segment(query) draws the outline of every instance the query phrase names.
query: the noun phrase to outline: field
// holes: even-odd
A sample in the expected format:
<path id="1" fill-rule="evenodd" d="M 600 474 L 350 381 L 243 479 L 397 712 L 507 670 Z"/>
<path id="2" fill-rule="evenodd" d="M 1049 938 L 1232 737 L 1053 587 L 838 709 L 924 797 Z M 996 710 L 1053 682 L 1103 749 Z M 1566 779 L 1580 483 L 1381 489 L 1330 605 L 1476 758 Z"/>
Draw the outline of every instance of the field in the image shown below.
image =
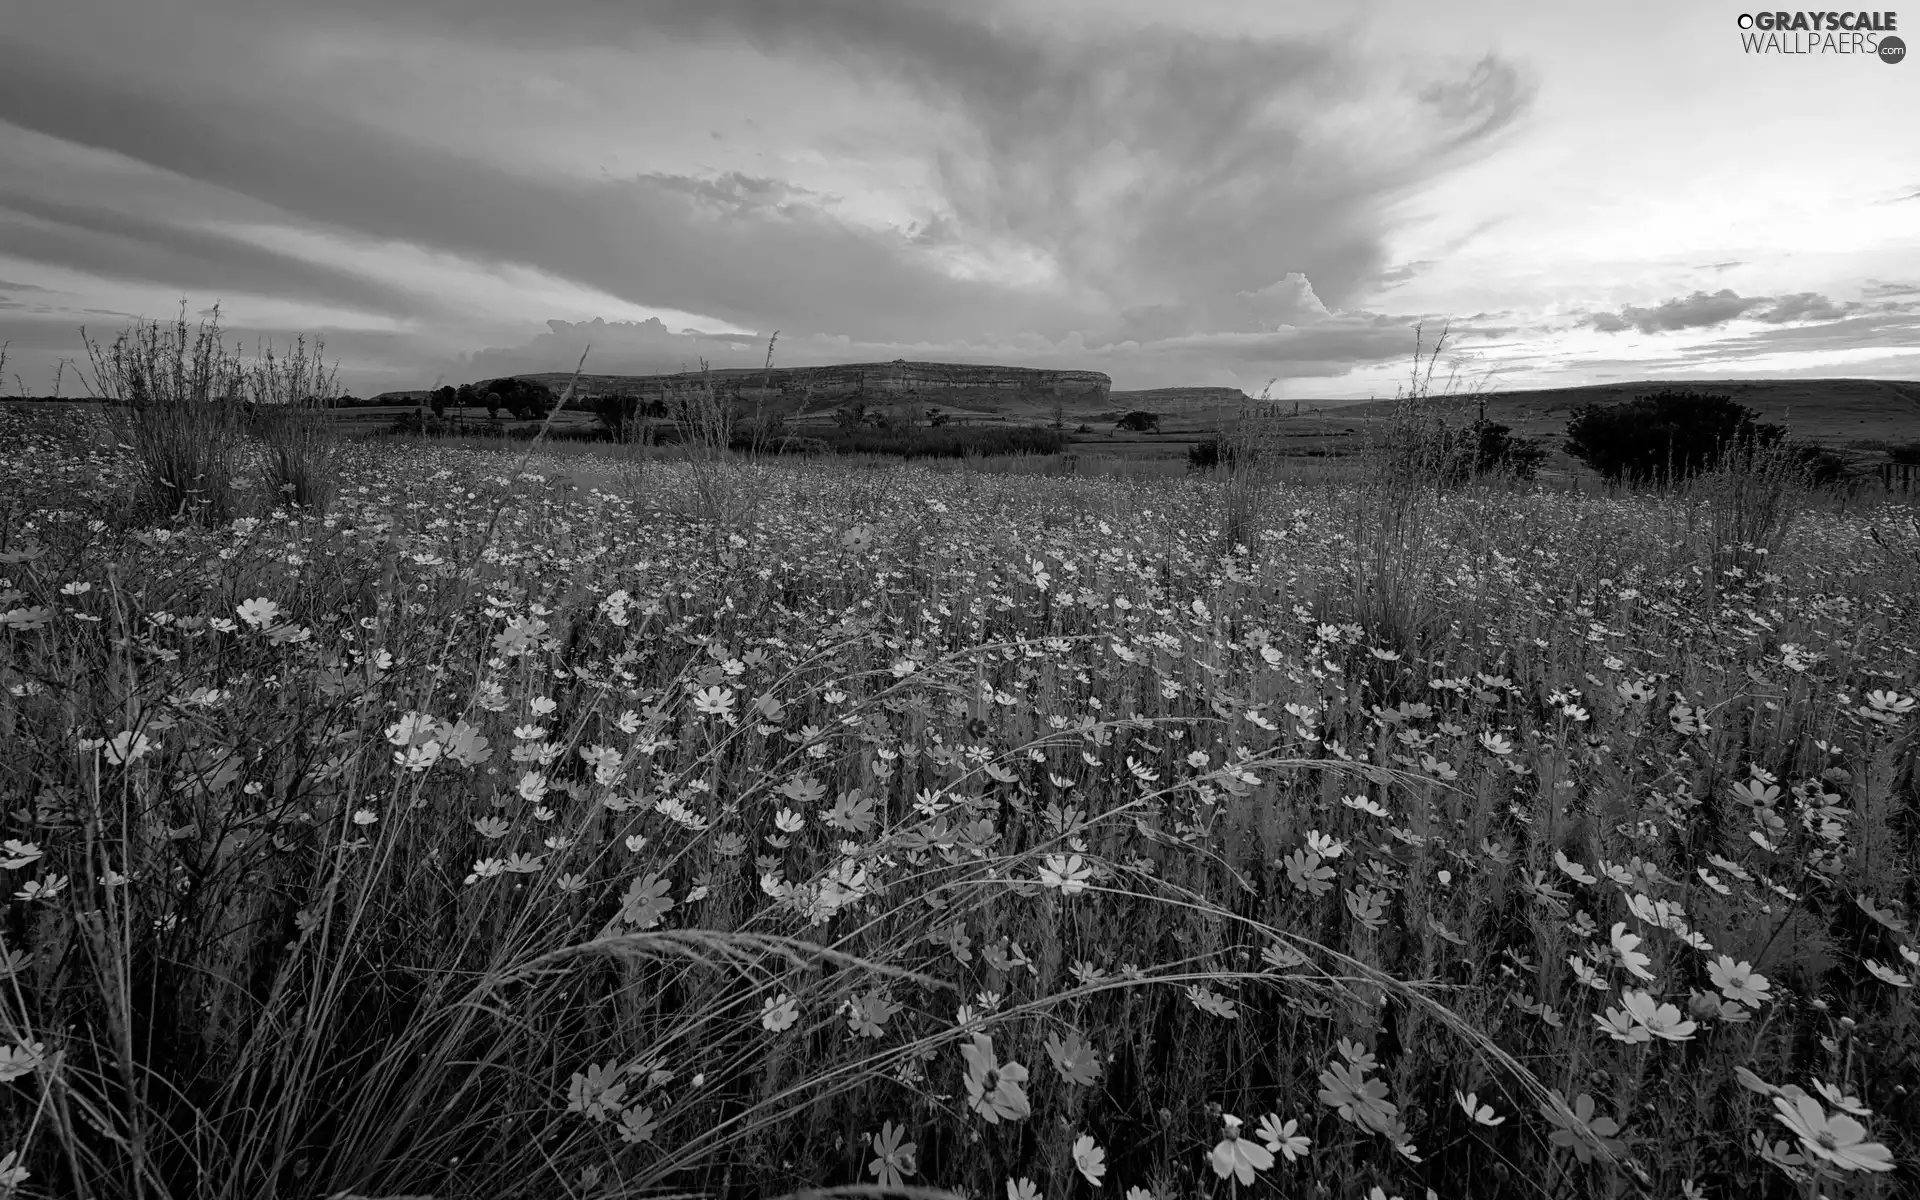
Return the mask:
<path id="1" fill-rule="evenodd" d="M 209 469 L 174 518 L 143 506 L 153 476 L 93 412 L 1 412 L 0 588 L 0 787 L 12 899 L 0 931 L 0 1185 L 28 1197 L 582 1197 L 955 1193 L 972 1197 L 1745 1198 L 1920 1196 L 1920 941 L 1920 525 L 1911 506 L 1846 504 L 1730 473 L 1671 494 L 1586 495 L 1521 486 L 1424 488 L 1348 470 L 1320 480 L 1256 474 L 1107 478 L 689 453 L 679 461 L 544 447 L 324 439 L 305 450 L 307 508 L 274 502 L 287 460 L 236 434 L 233 479 Z"/>

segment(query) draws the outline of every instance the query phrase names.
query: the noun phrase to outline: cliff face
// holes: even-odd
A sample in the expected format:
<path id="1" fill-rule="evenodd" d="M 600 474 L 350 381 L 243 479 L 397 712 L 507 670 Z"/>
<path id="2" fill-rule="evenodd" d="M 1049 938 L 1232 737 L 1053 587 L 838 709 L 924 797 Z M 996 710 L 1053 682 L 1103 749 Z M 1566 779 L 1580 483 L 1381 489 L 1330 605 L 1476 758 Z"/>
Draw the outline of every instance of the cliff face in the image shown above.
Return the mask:
<path id="1" fill-rule="evenodd" d="M 1105 402 L 1111 391 L 1111 378 L 1100 372 L 896 360 L 888 363 L 845 364 L 806 368 L 777 368 L 769 372 L 760 368 L 716 369 L 709 373 L 718 392 L 748 400 L 808 400 L 810 409 L 856 400 L 877 401 L 908 400 L 965 405 L 968 400 L 1050 402 L 1056 398 L 1081 402 Z M 587 397 L 617 393 L 663 399 L 701 384 L 700 372 L 642 376 L 581 375 L 578 392 Z M 567 385 L 569 373 L 540 373 L 521 376 L 543 382 L 558 395 Z"/>

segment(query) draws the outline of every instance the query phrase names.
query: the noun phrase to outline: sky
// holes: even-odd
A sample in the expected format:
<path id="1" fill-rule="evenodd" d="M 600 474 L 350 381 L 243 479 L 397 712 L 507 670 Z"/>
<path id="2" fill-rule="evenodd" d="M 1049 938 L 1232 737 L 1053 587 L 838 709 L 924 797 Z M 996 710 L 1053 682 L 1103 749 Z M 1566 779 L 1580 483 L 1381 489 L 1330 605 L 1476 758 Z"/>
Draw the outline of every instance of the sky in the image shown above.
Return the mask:
<path id="1" fill-rule="evenodd" d="M 228 342 L 249 351 L 319 338 L 346 391 L 362 394 L 574 367 L 617 374 L 760 365 L 797 366 L 903 359 L 1103 370 L 1119 389 L 1215 385 L 1296 398 L 1389 397 L 1444 326 L 1441 372 L 1507 389 L 1651 379 L 1832 376 L 1920 379 L 1920 121 L 1920 61 L 1884 62 L 1872 52 L 1748 53 L 1737 4 L 1196 0 L 66 0 L 15 8 L 0 34 L 0 393 L 83 392 L 89 353 L 141 320 L 203 319 L 217 304 Z M 1920 40 L 1920 8 L 1895 27 Z"/>

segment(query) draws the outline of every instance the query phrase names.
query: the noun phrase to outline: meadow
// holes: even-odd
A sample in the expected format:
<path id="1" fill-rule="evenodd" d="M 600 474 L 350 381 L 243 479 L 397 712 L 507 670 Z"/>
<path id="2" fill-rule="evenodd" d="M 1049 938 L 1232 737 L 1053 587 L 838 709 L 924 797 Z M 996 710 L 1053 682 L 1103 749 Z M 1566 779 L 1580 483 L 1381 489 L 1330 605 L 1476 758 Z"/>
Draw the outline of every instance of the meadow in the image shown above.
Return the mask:
<path id="1" fill-rule="evenodd" d="M 264 439 L 225 424 L 232 477 L 156 478 L 141 419 L 2 412 L 0 479 L 0 860 L 11 896 L 0 931 L 0 1188 L 28 1197 L 584 1197 L 953 1194 L 982 1198 L 1891 1197 L 1920 1195 L 1920 944 L 1914 931 L 1920 815 L 1920 524 L 1911 505 L 1845 504 L 1735 470 L 1668 493 L 1575 494 L 1508 482 L 1447 488 L 1396 477 L 1087 477 L 706 453 L 624 456 L 445 443 Z"/>

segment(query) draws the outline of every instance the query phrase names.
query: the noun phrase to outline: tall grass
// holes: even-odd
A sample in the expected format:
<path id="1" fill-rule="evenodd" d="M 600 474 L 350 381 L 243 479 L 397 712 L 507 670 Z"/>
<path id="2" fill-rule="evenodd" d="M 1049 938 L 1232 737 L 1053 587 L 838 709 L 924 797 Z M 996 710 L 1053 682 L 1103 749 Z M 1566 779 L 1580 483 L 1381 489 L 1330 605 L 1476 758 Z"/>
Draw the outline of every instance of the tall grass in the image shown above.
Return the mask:
<path id="1" fill-rule="evenodd" d="M 244 378 L 248 429 L 260 440 L 264 454 L 262 472 L 269 495 L 313 512 L 324 512 L 335 486 L 335 439 L 328 420 L 338 388 L 337 367 L 328 370 L 321 361 L 325 343 L 317 340 L 310 351 L 302 335 L 284 356 L 277 358 L 269 345 L 247 369 Z"/>
<path id="2" fill-rule="evenodd" d="M 332 504 L 217 528 L 114 530 L 112 479 L 146 469 L 22 427 L 31 455 L 1 463 L 0 740 L 11 906 L 0 932 L 0 1140 L 26 1194 L 113 1198 L 746 1196 L 904 1179 L 997 1196 L 1024 1177 L 1066 1196 L 1102 1149 L 1105 1194 L 1496 1197 L 1843 1193 L 1841 1175 L 1775 1118 L 1781 1087 L 1833 1086 L 1902 1165 L 1850 1190 L 1887 1198 L 1913 1183 L 1912 992 L 1877 975 L 1909 961 L 1920 619 L 1920 527 L 1811 510 L 1777 529 L 1776 594 L 1749 612 L 1695 604 L 1697 550 L 1676 497 L 1267 483 L 1224 554 L 1215 481 L 1090 479 L 816 461 L 743 467 L 696 440 L 682 462 L 648 456 L 643 496 L 538 440 L 515 455 L 443 444 L 337 447 Z M 1231 1182 L 1213 1163 L 1237 1150 L 1224 1115 L 1297 1121 L 1310 1152 Z M 1607 1035 L 1604 1013 L 1643 992 L 1698 1024 L 1685 1042 Z M 765 489 L 718 544 L 706 486 Z M 1712 973 L 1722 951 L 1772 982 L 1744 1008 Z M 1381 535 L 1373 521 L 1398 496 L 1426 505 Z"/>
<path id="3" fill-rule="evenodd" d="M 235 452 L 245 437 L 245 363 L 222 345 L 218 307 L 190 335 L 183 302 L 174 326 L 141 322 L 104 348 L 81 331 L 93 375 L 82 379 L 90 396 L 105 402 L 111 427 L 119 439 L 132 447 L 141 467 L 134 480 L 126 516 L 134 521 L 187 520 L 202 524 L 222 524 L 235 516 Z"/>

